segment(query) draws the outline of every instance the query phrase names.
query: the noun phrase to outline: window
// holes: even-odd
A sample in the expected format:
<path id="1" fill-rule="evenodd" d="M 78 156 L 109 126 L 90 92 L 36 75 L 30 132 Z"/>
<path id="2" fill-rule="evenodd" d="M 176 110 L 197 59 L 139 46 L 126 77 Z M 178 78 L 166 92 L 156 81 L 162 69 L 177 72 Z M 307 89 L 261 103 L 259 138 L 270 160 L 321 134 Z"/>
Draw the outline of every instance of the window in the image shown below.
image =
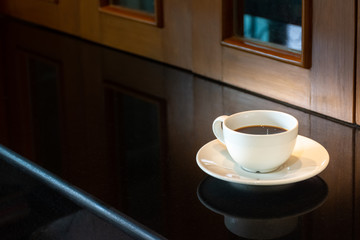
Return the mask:
<path id="1" fill-rule="evenodd" d="M 309 67 L 310 63 L 310 45 L 309 34 L 310 10 L 308 0 L 234 0 L 230 1 L 224 1 L 223 11 L 223 45 L 237 48 L 246 51 L 258 54 L 304 67 Z"/>
<path id="2" fill-rule="evenodd" d="M 162 0 L 100 0 L 100 11 L 103 12 L 116 15 L 125 18 L 130 19 L 141 22 L 162 27 Z"/>

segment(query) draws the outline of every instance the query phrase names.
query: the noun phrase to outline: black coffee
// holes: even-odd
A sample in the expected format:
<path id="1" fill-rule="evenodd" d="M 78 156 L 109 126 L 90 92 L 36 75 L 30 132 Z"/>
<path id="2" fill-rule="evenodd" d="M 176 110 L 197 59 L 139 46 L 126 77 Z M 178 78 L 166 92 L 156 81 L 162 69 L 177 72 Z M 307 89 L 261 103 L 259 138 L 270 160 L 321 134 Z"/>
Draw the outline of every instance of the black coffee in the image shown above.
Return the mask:
<path id="1" fill-rule="evenodd" d="M 287 131 L 286 129 L 280 127 L 265 125 L 256 125 L 254 126 L 248 126 L 239 128 L 235 130 L 235 131 L 248 134 L 263 135 L 275 134 L 280 133 Z"/>

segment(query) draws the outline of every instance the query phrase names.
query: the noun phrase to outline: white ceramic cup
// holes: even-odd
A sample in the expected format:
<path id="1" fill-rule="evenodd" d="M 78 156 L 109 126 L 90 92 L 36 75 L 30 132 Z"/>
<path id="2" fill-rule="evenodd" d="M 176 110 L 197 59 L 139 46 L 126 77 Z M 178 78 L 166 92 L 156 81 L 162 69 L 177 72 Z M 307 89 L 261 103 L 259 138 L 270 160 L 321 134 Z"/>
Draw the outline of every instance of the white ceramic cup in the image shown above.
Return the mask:
<path id="1" fill-rule="evenodd" d="M 258 172 L 263 173 L 270 172 L 275 170 L 287 161 L 293 151 L 298 133 L 298 122 L 296 118 L 286 113 L 268 110 L 255 110 L 236 113 L 230 116 L 220 116 L 214 120 L 212 127 L 214 134 L 226 147 L 232 159 L 240 165 L 244 169 L 251 172 Z M 242 133 L 234 130 L 244 127 L 251 126 L 257 126 L 260 125 L 266 125 L 278 127 L 286 129 L 286 131 L 280 133 L 265 135 L 261 135 Z"/>

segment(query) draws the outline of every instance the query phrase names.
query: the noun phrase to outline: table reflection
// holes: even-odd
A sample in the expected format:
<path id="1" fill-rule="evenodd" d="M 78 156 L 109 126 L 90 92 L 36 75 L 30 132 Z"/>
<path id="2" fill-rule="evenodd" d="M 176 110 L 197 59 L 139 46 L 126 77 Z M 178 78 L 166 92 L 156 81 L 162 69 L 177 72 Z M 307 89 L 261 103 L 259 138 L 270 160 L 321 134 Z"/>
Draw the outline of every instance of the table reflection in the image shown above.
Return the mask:
<path id="1" fill-rule="evenodd" d="M 227 182 L 211 177 L 207 177 L 198 185 L 197 194 L 199 199 L 202 204 L 212 211 L 225 216 L 224 220 L 226 228 L 233 233 L 241 237 L 255 239 L 272 239 L 290 235 L 298 229 L 299 225 L 299 217 L 313 211 L 319 207 L 326 201 L 328 193 L 328 188 L 326 183 L 319 177 L 314 177 L 304 181 L 292 184 L 273 186 L 263 186 L 245 185 Z"/>

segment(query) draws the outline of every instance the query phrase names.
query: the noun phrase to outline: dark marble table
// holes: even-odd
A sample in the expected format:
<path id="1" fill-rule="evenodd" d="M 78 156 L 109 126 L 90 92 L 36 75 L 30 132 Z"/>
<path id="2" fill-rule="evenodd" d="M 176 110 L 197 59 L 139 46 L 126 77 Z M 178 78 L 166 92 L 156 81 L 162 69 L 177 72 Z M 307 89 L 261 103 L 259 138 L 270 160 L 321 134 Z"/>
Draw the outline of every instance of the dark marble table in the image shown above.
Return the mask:
<path id="1" fill-rule="evenodd" d="M 360 156 L 359 129 L 354 125 L 342 122 L 255 94 L 176 68 L 33 25 L 0 16 L 0 143 L 0 235 L 2 239 L 212 239 L 274 238 L 279 239 L 359 239 L 360 235 Z M 330 156 L 330 162 L 326 169 L 315 177 L 299 182 L 276 186 L 254 186 L 234 184 L 209 176 L 200 169 L 196 162 L 196 153 L 205 144 L 215 139 L 211 129 L 212 121 L 218 116 L 252 109 L 271 109 L 290 113 L 299 120 L 299 134 L 316 141 L 326 148 Z"/>

